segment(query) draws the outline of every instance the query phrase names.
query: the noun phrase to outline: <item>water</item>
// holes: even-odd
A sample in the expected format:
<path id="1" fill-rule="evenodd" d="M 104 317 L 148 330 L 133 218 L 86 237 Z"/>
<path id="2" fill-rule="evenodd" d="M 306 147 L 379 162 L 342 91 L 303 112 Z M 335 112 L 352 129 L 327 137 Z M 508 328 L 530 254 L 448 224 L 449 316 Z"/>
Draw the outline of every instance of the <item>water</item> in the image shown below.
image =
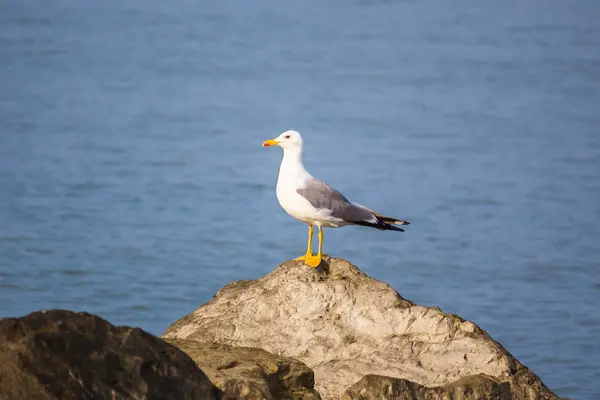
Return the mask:
<path id="1" fill-rule="evenodd" d="M 405 234 L 356 228 L 326 231 L 325 251 L 349 259 L 371 276 L 388 282 L 405 297 L 421 304 L 434 305 L 477 322 L 560 395 L 589 400 L 600 392 L 600 144 L 600 7 L 596 1 L 562 2 L 300 2 L 278 5 L 274 2 L 171 3 L 156 1 L 55 2 L 4 0 L 0 6 L 0 315 L 19 316 L 37 309 L 60 308 L 90 311 L 115 323 L 140 326 L 155 334 L 209 299 L 217 289 L 233 280 L 259 278 L 282 261 L 304 253 L 306 227 L 287 216 L 278 206 L 274 193 L 280 150 L 260 148 L 261 142 L 291 128 L 305 135 L 307 169 L 354 199 L 381 212 L 413 222 Z"/>

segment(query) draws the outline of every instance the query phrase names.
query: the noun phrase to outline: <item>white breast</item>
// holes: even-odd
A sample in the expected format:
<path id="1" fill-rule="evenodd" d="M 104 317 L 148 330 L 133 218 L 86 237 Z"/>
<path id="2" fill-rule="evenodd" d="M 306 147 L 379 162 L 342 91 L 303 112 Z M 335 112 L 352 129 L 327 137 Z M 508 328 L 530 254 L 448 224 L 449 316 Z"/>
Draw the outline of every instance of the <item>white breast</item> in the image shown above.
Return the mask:
<path id="1" fill-rule="evenodd" d="M 306 186 L 306 181 L 310 179 L 314 179 L 305 169 L 301 160 L 301 151 L 297 151 L 293 149 L 286 149 L 281 164 L 276 188 L 277 198 L 282 208 L 291 216 L 306 223 L 326 227 L 338 227 L 346 224 L 337 218 L 331 218 L 331 210 L 321 209 L 317 209 L 304 197 L 297 192 L 297 190 Z"/>
<path id="2" fill-rule="evenodd" d="M 318 217 L 318 212 L 304 197 L 297 193 L 297 189 L 303 186 L 302 181 L 283 177 L 280 175 L 278 181 L 276 190 L 278 202 L 281 206 L 288 214 L 297 219 L 307 223 L 313 223 L 314 219 Z"/>

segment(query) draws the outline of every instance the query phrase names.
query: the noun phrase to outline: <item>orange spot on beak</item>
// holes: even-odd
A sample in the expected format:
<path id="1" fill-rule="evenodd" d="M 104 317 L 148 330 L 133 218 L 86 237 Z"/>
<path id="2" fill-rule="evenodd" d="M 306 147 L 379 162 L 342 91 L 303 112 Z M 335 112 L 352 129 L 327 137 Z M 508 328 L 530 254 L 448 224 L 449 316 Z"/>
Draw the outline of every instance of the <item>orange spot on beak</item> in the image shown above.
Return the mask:
<path id="1" fill-rule="evenodd" d="M 267 147 L 280 144 L 279 143 L 279 142 L 273 139 L 271 139 L 263 142 L 262 147 Z"/>

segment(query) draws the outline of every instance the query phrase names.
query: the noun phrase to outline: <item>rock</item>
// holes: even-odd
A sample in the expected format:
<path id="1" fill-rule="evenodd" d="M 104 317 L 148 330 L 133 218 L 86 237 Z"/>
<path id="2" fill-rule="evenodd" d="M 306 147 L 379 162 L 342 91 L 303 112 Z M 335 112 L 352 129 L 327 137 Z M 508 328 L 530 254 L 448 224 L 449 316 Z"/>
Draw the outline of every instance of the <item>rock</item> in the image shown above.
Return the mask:
<path id="1" fill-rule="evenodd" d="M 237 347 L 213 343 L 206 343 L 189 340 L 173 340 L 168 341 L 188 354 L 208 376 L 212 382 L 224 392 L 223 399 L 270 400 L 287 399 L 302 400 L 320 400 L 319 394 L 314 391 L 314 372 L 301 362 L 291 358 L 277 356 L 259 348 Z"/>
<path id="2" fill-rule="evenodd" d="M 197 366 L 191 358 L 175 347 L 137 328 L 117 327 L 94 315 L 60 310 L 35 312 L 21 318 L 5 318 L 0 320 L 0 400 L 10 400 L 143 399 L 219 399 L 220 392 Z"/>
<path id="3" fill-rule="evenodd" d="M 275 354 L 300 360 L 315 371 L 316 388 L 324 399 L 339 399 L 347 389 L 366 375 L 380 375 L 407 380 L 426 387 L 436 387 L 451 384 L 474 375 L 484 374 L 501 383 L 509 383 L 512 394 L 523 393 L 522 399 L 556 398 L 539 379 L 475 324 L 452 314 L 442 312 L 439 308 L 419 306 L 404 299 L 388 285 L 369 277 L 345 260 L 326 257 L 322 265 L 316 270 L 294 261 L 285 262 L 259 280 L 235 282 L 224 287 L 208 302 L 189 315 L 175 322 L 164 332 L 163 337 L 169 339 L 184 339 L 219 343 L 233 346 L 258 347 Z"/>
<path id="4" fill-rule="evenodd" d="M 375 375 L 366 375 L 360 381 L 353 385 L 344 393 L 342 400 L 367 400 L 371 399 L 388 400 L 444 400 L 448 399 L 459 400 L 473 400 L 480 399 L 493 400 L 534 399 L 552 398 L 552 394 L 544 387 L 529 388 L 510 381 L 504 381 L 481 374 L 459 379 L 458 381 L 441 386 L 429 388 L 404 379 Z"/>

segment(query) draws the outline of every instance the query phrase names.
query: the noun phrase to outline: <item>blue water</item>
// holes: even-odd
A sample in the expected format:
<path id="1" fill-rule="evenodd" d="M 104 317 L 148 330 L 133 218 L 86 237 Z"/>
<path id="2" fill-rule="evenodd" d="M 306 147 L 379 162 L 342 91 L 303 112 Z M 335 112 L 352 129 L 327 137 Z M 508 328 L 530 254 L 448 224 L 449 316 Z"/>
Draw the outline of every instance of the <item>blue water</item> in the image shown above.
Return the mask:
<path id="1" fill-rule="evenodd" d="M 557 394 L 579 399 L 593 399 L 600 390 L 600 4 L 594 1 L 424 2 L 247 2 L 79 1 L 3 0 L 0 7 L 0 316 L 18 316 L 39 309 L 60 307 L 97 313 L 114 323 L 135 325 L 159 335 L 169 324 L 208 300 L 219 288 L 233 280 L 260 278 L 279 263 L 304 253 L 307 227 L 287 216 L 276 202 L 275 185 L 281 150 L 260 148 L 262 141 L 290 128 L 305 135 L 307 169 L 351 198 L 374 209 L 412 222 L 404 234 L 352 227 L 325 232 L 325 252 L 351 260 L 370 276 L 386 281 L 408 299 L 474 320 L 538 375 Z"/>

